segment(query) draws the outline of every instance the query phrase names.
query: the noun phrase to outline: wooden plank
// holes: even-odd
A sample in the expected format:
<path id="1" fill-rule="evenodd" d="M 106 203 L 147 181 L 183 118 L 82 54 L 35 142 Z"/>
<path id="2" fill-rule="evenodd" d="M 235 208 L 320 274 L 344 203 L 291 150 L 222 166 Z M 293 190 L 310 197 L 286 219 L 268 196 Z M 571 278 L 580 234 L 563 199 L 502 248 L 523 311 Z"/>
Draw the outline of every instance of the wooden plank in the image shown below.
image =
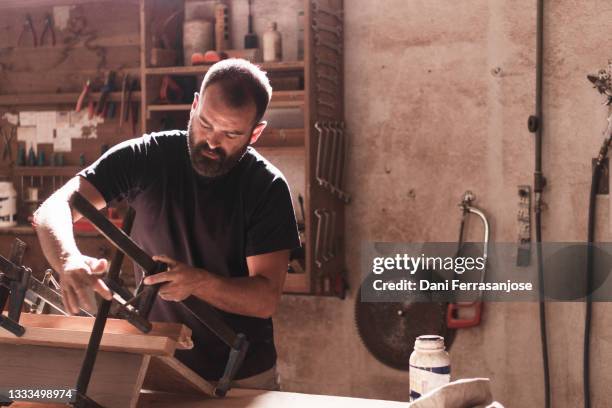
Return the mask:
<path id="1" fill-rule="evenodd" d="M 115 3 L 138 4 L 138 0 L 63 0 L 3 0 L 0 3 L 0 9 L 23 8 L 31 8 L 46 7 L 66 5 L 80 5 L 92 3 Z"/>
<path id="2" fill-rule="evenodd" d="M 303 107 L 304 101 L 304 90 L 292 90 L 290 91 L 278 91 L 274 92 L 269 107 L 270 108 L 278 109 L 283 108 L 299 108 Z M 152 104 L 148 106 L 148 112 L 190 111 L 192 104 Z"/>
<path id="3" fill-rule="evenodd" d="M 182 111 L 189 111 L 191 108 L 191 104 L 154 104 L 148 106 L 148 111 L 151 112 L 161 112 Z"/>
<path id="4" fill-rule="evenodd" d="M 145 73 L 149 75 L 196 75 L 205 74 L 210 67 L 209 65 L 203 66 L 188 66 L 166 67 L 146 68 Z M 284 61 L 282 62 L 270 62 L 258 63 L 257 65 L 267 72 L 301 72 L 304 68 L 304 61 Z"/>
<path id="5" fill-rule="evenodd" d="M 196 399 L 192 396 L 166 395 L 152 395 L 142 399 L 138 408 L 207 408 L 211 407 L 218 408 L 258 408 L 281 407 L 302 408 L 323 407 L 346 408 L 405 408 L 409 405 L 405 402 L 380 400 L 322 395 L 317 395 L 298 393 L 260 390 L 232 388 L 225 398 Z"/>
<path id="6" fill-rule="evenodd" d="M 132 397 L 130 401 L 130 408 L 137 408 L 140 397 L 140 392 L 142 388 L 145 379 L 148 371 L 150 367 L 150 364 L 152 357 L 146 354 L 143 359 L 140 369 L 136 377 L 134 387 L 134 392 L 132 393 Z"/>
<path id="7" fill-rule="evenodd" d="M 20 106 L 33 105 L 56 104 L 68 104 L 75 105 L 79 97 L 80 93 L 59 93 L 35 94 L 19 93 L 21 94 L 5 95 L 0 95 L 0 106 Z M 108 95 L 108 101 L 117 102 L 121 102 L 121 92 L 113 92 Z M 102 94 L 98 92 L 89 94 L 89 100 L 99 101 Z M 132 93 L 132 102 L 138 102 L 140 99 L 141 93 L 138 91 Z"/>
<path id="8" fill-rule="evenodd" d="M 109 319 L 101 343 L 101 350 L 117 351 L 144 354 L 171 356 L 177 348 L 189 348 L 192 344 L 190 337 L 190 330 L 179 324 L 165 323 L 154 323 L 154 329 L 148 334 L 143 334 L 127 322 L 120 319 Z M 71 348 L 85 348 L 88 343 L 94 319 L 89 317 L 23 314 L 19 322 L 26 328 L 26 333 L 21 337 L 17 337 L 4 330 L 0 330 L 0 343 L 5 343 L 49 346 Z"/>
<path id="9" fill-rule="evenodd" d="M 152 356 L 148 372 L 142 386 L 144 390 L 167 392 L 185 395 L 213 395 L 214 389 L 213 385 L 202 378 L 174 357 Z"/>
<path id="10" fill-rule="evenodd" d="M 62 389 L 74 389 L 76 381 L 84 355 L 84 350 L 29 345 L 7 344 L 0 343 L 0 353 L 2 360 L 0 367 L 0 376 L 3 388 L 21 388 Z M 105 407 L 131 407 L 134 395 L 138 393 L 136 382 L 141 371 L 144 359 L 143 355 L 121 352 L 99 352 L 88 391 L 88 395 Z"/>

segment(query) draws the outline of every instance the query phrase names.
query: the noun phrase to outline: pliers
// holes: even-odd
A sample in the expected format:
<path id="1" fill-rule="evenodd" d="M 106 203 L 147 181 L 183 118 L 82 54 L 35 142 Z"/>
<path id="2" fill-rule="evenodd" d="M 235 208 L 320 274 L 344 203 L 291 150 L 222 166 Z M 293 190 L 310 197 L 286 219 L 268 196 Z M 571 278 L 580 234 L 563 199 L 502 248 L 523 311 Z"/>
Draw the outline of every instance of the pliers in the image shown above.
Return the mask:
<path id="1" fill-rule="evenodd" d="M 31 14 L 26 14 L 26 16 L 23 25 L 22 30 L 19 35 L 17 42 L 17 46 L 19 46 L 20 45 L 22 40 L 25 35 L 26 31 L 30 31 L 31 35 L 32 35 L 33 45 L 35 48 L 38 45 L 36 32 L 34 26 L 32 19 L 30 15 Z"/>
<path id="2" fill-rule="evenodd" d="M 41 46 L 44 44 L 47 34 L 50 34 L 51 38 L 51 45 L 54 46 L 56 45 L 56 37 L 55 32 L 53 26 L 53 22 L 52 17 L 50 13 L 47 13 L 45 17 L 45 25 L 42 33 L 40 39 L 39 45 Z"/>
<path id="3" fill-rule="evenodd" d="M 4 160 L 8 159 L 12 161 L 12 153 L 11 144 L 13 139 L 14 139 L 16 132 L 16 127 L 11 127 L 7 132 L 6 128 L 2 128 L 2 134 L 4 141 L 5 145 L 4 146 L 2 158 Z"/>

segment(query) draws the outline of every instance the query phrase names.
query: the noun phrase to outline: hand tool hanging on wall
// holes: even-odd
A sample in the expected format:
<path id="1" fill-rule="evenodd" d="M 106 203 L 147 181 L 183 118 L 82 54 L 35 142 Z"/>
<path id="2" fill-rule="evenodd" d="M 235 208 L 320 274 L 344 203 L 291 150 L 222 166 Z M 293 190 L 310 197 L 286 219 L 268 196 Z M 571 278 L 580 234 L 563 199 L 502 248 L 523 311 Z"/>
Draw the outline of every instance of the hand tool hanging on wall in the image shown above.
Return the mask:
<path id="1" fill-rule="evenodd" d="M 252 9 L 251 11 L 252 0 L 248 0 L 248 29 L 247 33 L 244 38 L 244 48 L 249 49 L 258 48 L 258 38 L 256 34 L 255 34 L 253 30 Z"/>
<path id="2" fill-rule="evenodd" d="M 47 35 L 49 35 L 51 40 L 51 45 L 54 46 L 56 45 L 56 37 L 53 24 L 53 20 L 51 14 L 47 13 L 45 17 L 45 23 L 40 39 L 39 44 L 40 46 L 44 45 Z"/>
<path id="3" fill-rule="evenodd" d="M 321 32 L 326 32 L 335 36 L 339 39 L 342 37 L 343 30 L 342 25 L 333 26 L 325 23 L 318 17 L 314 17 L 312 25 L 313 30 L 318 33 Z"/>
<path id="4" fill-rule="evenodd" d="M 591 74 L 587 75 L 587 79 L 591 82 L 598 91 L 598 92 L 606 97 L 605 105 L 609 106 L 612 105 L 612 60 L 610 60 L 608 64 L 608 68 L 599 70 L 596 74 Z"/>
<path id="5" fill-rule="evenodd" d="M 331 271 L 324 271 L 324 267 L 336 257 L 336 251 L 338 239 L 336 232 L 337 220 L 335 211 L 324 208 L 316 208 L 313 213 L 316 219 L 315 230 L 314 257 L 314 262 L 319 274 L 318 279 L 319 285 L 318 289 L 321 294 L 333 294 L 343 298 L 346 287 L 344 278 L 341 271 L 335 270 Z"/>
<path id="6" fill-rule="evenodd" d="M 26 14 L 23 24 L 22 29 L 18 37 L 17 42 L 17 46 L 22 45 L 22 40 L 28 35 L 26 34 L 28 31 L 32 39 L 33 48 L 38 46 L 37 36 L 32 19 L 30 14 Z"/>
<path id="7" fill-rule="evenodd" d="M 519 194 L 519 211 L 517 216 L 519 225 L 519 230 L 517 256 L 516 265 L 522 267 L 529 266 L 531 255 L 531 187 L 527 185 L 523 185 L 518 188 Z"/>
<path id="8" fill-rule="evenodd" d="M 16 135 L 17 127 L 13 126 L 8 128 L 2 127 L 2 135 L 4 142 L 4 147 L 2 156 L 3 160 L 7 160 L 12 161 L 12 150 L 11 145 Z"/>
<path id="9" fill-rule="evenodd" d="M 96 115 L 102 115 L 108 107 L 107 106 L 107 102 L 109 94 L 113 91 L 114 87 L 115 72 L 111 70 L 107 72 L 104 84 L 101 90 L 101 94 L 98 103 L 96 111 Z"/>
<path id="10" fill-rule="evenodd" d="M 346 203 L 350 203 L 350 195 L 343 189 L 344 175 L 344 170 L 347 147 L 347 139 L 344 130 L 344 122 L 315 122 L 314 126 L 317 131 L 318 136 L 317 143 L 317 150 L 315 168 L 315 177 L 319 185 L 328 190 Z"/>
<path id="11" fill-rule="evenodd" d="M 137 314 L 147 320 L 161 284 L 153 285 L 143 285 L 144 277 L 167 270 L 167 265 L 161 262 L 156 261 L 139 247 L 131 238 L 118 228 L 105 217 L 86 199 L 76 192 L 70 199 L 71 206 L 91 222 L 98 231 L 118 249 L 143 268 L 145 273 L 137 288 L 136 296 L 127 300 L 128 304 L 133 305 L 137 304 Z M 216 385 L 215 396 L 225 396 L 235 375 L 243 361 L 249 344 L 244 334 L 240 333 L 236 334 L 219 316 L 211 307 L 206 307 L 201 301 L 198 305 L 198 315 L 194 311 L 193 298 L 188 298 L 178 303 L 199 322 L 205 326 L 227 345 L 231 348 L 223 376 Z"/>
<path id="12" fill-rule="evenodd" d="M 333 17 L 341 22 L 343 19 L 343 9 L 335 9 L 328 6 L 323 3 L 323 0 L 314 0 L 312 3 L 312 9 L 315 16 L 323 14 Z M 325 3 L 329 3 L 326 0 Z"/>
<path id="13" fill-rule="evenodd" d="M 483 253 L 482 255 L 484 266 L 482 270 L 479 282 L 484 283 L 486 273 L 488 253 L 488 245 L 490 233 L 489 224 L 485 214 L 479 209 L 471 205 L 475 199 L 474 194 L 470 191 L 466 191 L 460 204 L 462 214 L 457 251 L 455 257 L 460 257 L 464 247 L 464 242 L 465 224 L 470 213 L 477 215 L 481 220 L 483 224 L 484 235 L 483 242 Z M 466 328 L 476 326 L 480 324 L 482 313 L 482 292 L 479 293 L 479 300 L 471 302 L 463 302 L 449 303 L 447 310 L 447 327 L 452 328 Z M 471 309 L 470 318 L 463 318 L 459 316 L 460 310 L 466 310 Z"/>
<path id="14" fill-rule="evenodd" d="M 91 81 L 92 80 L 88 79 L 85 84 L 80 94 L 75 107 L 76 113 L 81 111 L 86 100 L 88 99 L 88 119 L 92 119 L 94 115 L 94 101 L 90 98 L 91 88 Z"/>
<path id="15" fill-rule="evenodd" d="M 409 372 L 409 360 L 416 338 L 421 335 L 428 334 L 443 336 L 448 350 L 452 345 L 457 331 L 445 326 L 446 316 L 446 303 L 432 302 L 372 302 L 362 301 L 361 295 L 363 288 L 372 286 L 372 275 L 363 282 L 356 295 L 354 315 L 358 333 L 361 340 L 369 352 L 380 362 L 390 367 Z"/>

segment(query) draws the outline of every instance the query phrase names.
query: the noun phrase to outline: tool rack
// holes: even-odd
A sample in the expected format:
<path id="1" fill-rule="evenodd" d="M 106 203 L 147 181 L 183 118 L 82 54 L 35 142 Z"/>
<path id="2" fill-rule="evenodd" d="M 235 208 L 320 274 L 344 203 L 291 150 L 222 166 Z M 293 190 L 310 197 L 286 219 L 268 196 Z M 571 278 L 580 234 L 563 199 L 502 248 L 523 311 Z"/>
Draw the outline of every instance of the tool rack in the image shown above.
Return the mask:
<path id="1" fill-rule="evenodd" d="M 302 162 L 304 197 L 304 267 L 287 276 L 284 292 L 338 296 L 343 297 L 346 287 L 344 276 L 345 262 L 344 227 L 345 207 L 352 200 L 346 188 L 345 163 L 350 147 L 350 130 L 344 126 L 343 0 L 303 0 L 304 22 L 304 59 L 260 64 L 271 78 L 299 77 L 301 85 L 294 89 L 274 91 L 271 108 L 299 108 L 303 115 L 303 128 L 268 128 L 255 147 L 290 152 Z M 96 79 L 97 84 L 87 96 L 94 102 L 104 98 L 115 103 L 118 111 L 122 99 L 121 80 L 126 74 L 139 81 L 139 89 L 133 92 L 132 98 L 139 107 L 138 133 L 159 130 L 161 117 L 168 114 L 188 116 L 190 104 L 159 104 L 159 87 L 164 75 L 201 77 L 207 70 L 206 66 L 151 66 L 155 23 L 184 8 L 184 0 L 129 0 L 121 3 L 121 12 L 113 22 L 101 28 L 92 16 L 101 14 L 118 3 L 84 0 L 59 0 L 52 5 L 76 6 L 88 20 L 87 25 L 109 44 L 104 69 L 97 68 L 92 52 L 81 44 L 71 51 L 80 66 L 70 75 L 61 74 L 65 82 L 48 84 L 39 78 L 0 82 L 0 109 L 34 110 L 54 108 L 73 109 L 87 78 Z M 116 126 L 109 121 L 98 132 L 98 139 L 72 139 L 73 151 L 65 155 L 63 166 L 54 167 L 49 164 L 52 154 L 49 146 L 39 145 L 47 157 L 47 166 L 16 166 L 8 161 L 0 162 L 0 171 L 10 173 L 21 200 L 21 214 L 26 213 L 38 203 L 24 203 L 27 187 L 39 188 L 39 201 L 82 168 L 80 155 L 84 154 L 85 164 L 89 164 L 99 156 L 103 144 L 112 145 L 133 136 L 131 126 Z M 41 55 L 50 60 L 63 49 L 66 32 L 57 31 L 56 45 L 48 34 L 43 44 L 38 41 L 35 48 L 30 38 L 23 38 L 19 46 L 15 48 L 16 39 L 9 35 L 0 41 L 0 46 L 14 46 L 11 64 L 23 63 Z M 0 4 L 0 10 L 7 15 L 13 14 L 21 30 L 25 16 L 30 15 L 38 36 L 43 32 L 50 3 L 41 2 L 39 7 L 26 7 L 22 2 L 10 0 Z M 103 96 L 100 86 L 107 70 L 116 70 L 115 90 Z M 17 140 L 11 140 L 13 156 L 17 154 Z M 238 0 L 227 0 L 230 8 L 239 6 Z M 297 10 L 278 12 L 297 16 Z M 301 209 L 296 206 L 296 214 L 301 222 Z M 116 42 L 116 38 L 126 38 L 130 45 L 126 46 L 126 41 Z M 177 17 L 176 25 L 182 24 L 182 17 Z M 44 75 L 61 75 L 52 71 Z M 256 12 L 259 2 L 253 2 Z M 100 240 L 100 247 L 106 245 Z"/>

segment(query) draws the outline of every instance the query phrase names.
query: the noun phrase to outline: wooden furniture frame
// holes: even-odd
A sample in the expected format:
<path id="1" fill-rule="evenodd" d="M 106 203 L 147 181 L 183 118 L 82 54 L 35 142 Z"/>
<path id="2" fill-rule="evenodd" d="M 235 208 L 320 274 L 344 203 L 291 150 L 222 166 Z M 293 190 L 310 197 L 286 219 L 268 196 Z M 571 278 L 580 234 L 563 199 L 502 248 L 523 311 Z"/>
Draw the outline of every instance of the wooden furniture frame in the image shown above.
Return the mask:
<path id="1" fill-rule="evenodd" d="M 185 326 L 173 323 L 154 323 L 152 332 L 144 335 L 124 320 L 108 319 L 87 395 L 102 405 L 108 407 L 138 407 L 142 389 L 148 394 L 153 392 L 174 393 L 198 396 L 202 398 L 213 395 L 213 386 L 192 371 L 173 356 L 176 349 L 191 347 L 191 330 Z M 74 389 L 91 331 L 94 318 L 69 316 L 22 314 L 20 323 L 27 328 L 23 337 L 16 337 L 7 331 L 0 329 L 0 354 L 2 358 L 0 365 L 0 376 L 3 388 Z"/>

